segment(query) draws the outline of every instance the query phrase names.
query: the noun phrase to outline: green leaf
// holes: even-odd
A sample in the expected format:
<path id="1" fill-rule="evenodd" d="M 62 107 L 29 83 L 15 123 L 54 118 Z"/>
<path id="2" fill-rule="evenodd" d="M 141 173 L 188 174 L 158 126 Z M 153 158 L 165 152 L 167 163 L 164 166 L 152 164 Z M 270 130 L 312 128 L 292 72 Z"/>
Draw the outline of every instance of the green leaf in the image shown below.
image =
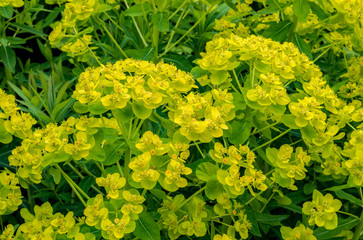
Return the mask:
<path id="1" fill-rule="evenodd" d="M 310 142 L 312 141 L 312 139 L 316 137 L 316 131 L 309 123 L 308 125 L 302 128 L 300 128 L 301 133 L 303 138 Z"/>
<path id="2" fill-rule="evenodd" d="M 118 109 L 112 110 L 112 113 L 115 118 L 116 118 L 118 122 L 127 122 L 133 118 L 133 111 L 132 106 L 129 102 L 123 109 Z"/>
<path id="3" fill-rule="evenodd" d="M 281 118 L 281 122 L 286 126 L 292 129 L 298 129 L 300 128 L 296 125 L 295 121 L 296 117 L 294 115 L 290 114 L 284 114 Z"/>
<path id="4" fill-rule="evenodd" d="M 304 53 L 308 56 L 311 61 L 312 59 L 311 47 L 296 33 L 294 33 L 293 40 L 293 42 L 298 48 L 301 53 Z"/>
<path id="5" fill-rule="evenodd" d="M 8 46 L 7 47 L 8 43 L 6 39 L 2 39 L 2 40 L 0 43 L 0 58 L 4 64 L 6 68 L 7 68 L 13 73 L 15 72 L 16 58 L 15 51 Z"/>
<path id="6" fill-rule="evenodd" d="M 245 211 L 247 215 L 248 219 L 252 225 L 250 230 L 251 234 L 258 237 L 262 237 L 262 235 L 260 231 L 258 223 L 255 217 L 255 212 L 252 210 L 247 206 L 248 205 L 244 206 Z"/>
<path id="7" fill-rule="evenodd" d="M 123 12 L 125 16 L 134 16 L 132 17 L 138 16 L 142 16 L 144 15 L 143 11 L 144 9 L 145 14 L 149 13 L 151 11 L 151 7 L 150 4 L 135 4 L 128 9 Z"/>
<path id="8" fill-rule="evenodd" d="M 61 174 L 60 170 L 56 169 L 58 168 L 51 167 L 49 170 L 49 174 L 52 175 L 53 179 L 55 184 L 59 184 L 61 180 Z"/>
<path id="9" fill-rule="evenodd" d="M 104 160 L 102 163 L 103 165 L 107 166 L 115 164 L 116 162 L 120 160 L 125 150 L 126 146 L 126 142 L 123 140 L 118 140 L 116 141 L 111 143 L 107 143 L 104 145 L 104 149 L 106 156 L 105 162 Z"/>
<path id="10" fill-rule="evenodd" d="M 224 0 L 225 5 L 226 4 L 231 8 L 236 11 L 239 11 L 235 5 L 235 3 L 233 1 L 229 0 Z"/>
<path id="11" fill-rule="evenodd" d="M 51 23 L 55 22 L 55 20 L 60 13 L 64 10 L 65 6 L 64 4 L 63 6 L 57 7 L 54 8 L 47 16 L 44 20 L 43 25 L 42 23 L 42 28 L 49 26 Z"/>
<path id="12" fill-rule="evenodd" d="M 14 27 L 18 28 L 22 30 L 33 34 L 36 35 L 43 37 L 47 36 L 47 35 L 40 31 L 30 26 L 24 24 L 16 23 L 10 23 L 11 26 Z"/>
<path id="13" fill-rule="evenodd" d="M 152 111 L 151 109 L 145 108 L 142 102 L 134 101 L 133 101 L 132 105 L 132 109 L 136 117 L 140 118 L 141 119 L 146 119 L 151 115 Z"/>
<path id="14" fill-rule="evenodd" d="M 317 15 L 320 20 L 324 20 L 330 16 L 327 14 L 326 13 L 320 6 L 313 2 L 309 2 L 310 7 L 313 13 Z"/>
<path id="15" fill-rule="evenodd" d="M 92 105 L 90 105 L 88 109 L 89 109 L 90 113 L 97 115 L 103 114 L 104 113 L 108 111 L 108 109 L 107 109 L 102 105 L 101 101 L 98 102 Z"/>
<path id="16" fill-rule="evenodd" d="M 169 17 L 167 13 L 163 12 L 158 12 L 155 14 L 153 14 L 152 18 L 152 22 L 158 31 L 163 32 L 169 31 L 169 22 L 168 17 Z"/>
<path id="17" fill-rule="evenodd" d="M 226 81 L 229 76 L 229 75 L 228 71 L 224 70 L 219 70 L 221 71 L 213 71 L 210 77 L 211 81 L 211 83 L 215 85 L 219 85 Z"/>
<path id="18" fill-rule="evenodd" d="M 141 50 L 136 51 L 135 54 L 132 55 L 132 58 L 137 59 L 139 59 L 147 61 L 151 60 L 154 56 L 155 50 L 152 46 L 149 46 Z"/>
<path id="19" fill-rule="evenodd" d="M 155 189 L 149 189 L 148 191 L 150 192 L 156 197 L 161 200 L 172 201 L 170 198 L 168 198 L 166 194 L 163 190 L 157 189 L 153 188 Z"/>
<path id="20" fill-rule="evenodd" d="M 216 175 L 219 168 L 214 164 L 209 162 L 204 162 L 199 164 L 196 170 L 196 175 L 198 178 L 199 179 L 206 182 L 209 181 L 218 179 Z"/>
<path id="21" fill-rule="evenodd" d="M 273 225 L 279 225 L 279 221 L 280 222 L 288 218 L 290 216 L 288 215 L 278 215 L 264 214 L 255 212 L 255 217 L 257 221 L 263 223 Z"/>
<path id="22" fill-rule="evenodd" d="M 205 192 L 206 196 L 211 200 L 215 200 L 219 195 L 223 193 L 224 189 L 223 186 L 218 180 L 214 179 L 207 182 Z"/>
<path id="23" fill-rule="evenodd" d="M 345 192 L 342 190 L 338 190 L 334 192 L 336 193 L 336 194 L 339 198 L 347 200 L 352 203 L 357 205 L 363 207 L 362 201 L 354 196 L 350 194 Z"/>
<path id="24" fill-rule="evenodd" d="M 277 23 L 275 23 L 271 24 L 262 34 L 262 36 L 266 38 L 270 38 L 275 41 L 279 41 L 286 40 L 287 37 L 293 25 L 293 23 L 287 20 Z"/>
<path id="25" fill-rule="evenodd" d="M 292 9 L 294 14 L 296 15 L 299 22 L 305 22 L 306 19 L 310 12 L 310 6 L 308 0 L 294 0 L 293 6 Z"/>
<path id="26" fill-rule="evenodd" d="M 73 106 L 74 111 L 78 113 L 85 113 L 89 111 L 89 106 L 86 105 L 81 103 L 78 101 L 74 103 Z"/>
<path id="27" fill-rule="evenodd" d="M 314 236 L 318 239 L 320 240 L 331 239 L 336 236 L 344 230 L 350 230 L 359 223 L 360 220 L 356 218 L 350 217 L 346 219 L 344 219 L 338 218 L 338 224 L 337 228 L 330 230 L 328 230 L 322 227 L 318 228 L 314 231 Z"/>
<path id="28" fill-rule="evenodd" d="M 190 72 L 193 66 L 191 64 L 185 57 L 174 54 L 169 54 L 164 57 L 163 58 L 166 63 L 170 63 L 174 64 L 177 68 L 183 71 Z"/>
<path id="29" fill-rule="evenodd" d="M 232 134 L 228 138 L 231 143 L 235 145 L 242 144 L 244 144 L 248 139 L 250 135 L 252 128 L 252 127 L 251 123 L 247 121 L 235 120 L 231 122 L 231 128 Z"/>
<path id="30" fill-rule="evenodd" d="M 158 226 L 156 223 L 149 214 L 145 211 L 139 215 L 139 219 L 136 222 L 136 227 L 133 233 L 134 235 L 140 239 L 145 240 L 159 240 L 161 239 L 160 235 L 160 231 Z"/>
<path id="31" fill-rule="evenodd" d="M 13 7 L 10 5 L 4 7 L 0 7 L 0 15 L 7 19 L 10 19 L 12 17 L 13 13 Z"/>

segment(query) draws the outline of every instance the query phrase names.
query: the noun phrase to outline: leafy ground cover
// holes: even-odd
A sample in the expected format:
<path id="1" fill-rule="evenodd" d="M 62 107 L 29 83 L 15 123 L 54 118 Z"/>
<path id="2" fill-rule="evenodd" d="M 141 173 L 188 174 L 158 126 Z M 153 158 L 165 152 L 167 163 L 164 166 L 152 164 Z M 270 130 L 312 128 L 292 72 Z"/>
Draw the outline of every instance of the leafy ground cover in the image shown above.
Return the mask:
<path id="1" fill-rule="evenodd" d="M 221 240 L 244 239 L 350 239 L 357 240 L 363 238 L 363 56 L 363 2 L 359 0 L 244 0 L 205 1 L 179 0 L 0 0 L 0 231 L 0 239 L 77 239 L 135 239 L 148 240 L 171 239 L 204 239 Z"/>

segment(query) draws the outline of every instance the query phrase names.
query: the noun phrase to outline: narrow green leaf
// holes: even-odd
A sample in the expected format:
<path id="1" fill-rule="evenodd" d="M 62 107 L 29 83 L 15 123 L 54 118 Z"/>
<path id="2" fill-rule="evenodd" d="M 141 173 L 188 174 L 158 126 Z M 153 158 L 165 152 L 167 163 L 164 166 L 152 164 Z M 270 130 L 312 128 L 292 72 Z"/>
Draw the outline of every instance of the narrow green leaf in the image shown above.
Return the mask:
<path id="1" fill-rule="evenodd" d="M 152 18 L 152 22 L 158 31 L 163 32 L 169 31 L 169 22 L 168 17 L 169 17 L 167 13 L 163 12 L 158 12 L 155 14 L 153 14 Z"/>
<path id="2" fill-rule="evenodd" d="M 128 9 L 123 12 L 125 16 L 132 16 L 134 17 L 138 16 L 142 16 L 144 15 L 143 11 L 144 9 L 145 14 L 149 13 L 151 11 L 151 7 L 150 4 L 135 4 Z"/>
<path id="3" fill-rule="evenodd" d="M 290 216 L 288 215 L 275 215 L 267 214 L 257 213 L 256 211 L 255 216 L 256 220 L 259 222 L 268 224 L 273 225 L 278 225 L 279 223 L 280 222 L 288 218 Z"/>
<path id="4" fill-rule="evenodd" d="M 16 58 L 15 51 L 8 46 L 7 45 L 8 42 L 4 39 L 4 40 L 0 42 L 1 46 L 0 47 L 0 58 L 4 64 L 6 68 L 7 68 L 13 73 L 15 72 Z"/>
<path id="5" fill-rule="evenodd" d="M 234 2 L 230 0 L 224 0 L 225 5 L 226 4 L 231 8 L 236 11 L 238 11 L 237 7 L 236 7 Z"/>
<path id="6" fill-rule="evenodd" d="M 330 230 L 328 230 L 322 227 L 321 228 L 317 228 L 314 232 L 314 236 L 318 239 L 320 240 L 331 239 L 336 236 L 344 230 L 349 230 L 351 229 L 358 224 L 360 220 L 352 217 L 348 217 L 350 218 L 344 219 L 338 218 L 338 224 L 337 228 Z"/>
<path id="7" fill-rule="evenodd" d="M 339 190 L 335 191 L 336 194 L 339 198 L 347 200 L 352 203 L 363 207 L 362 201 L 354 196 L 348 193 L 343 191 L 344 190 Z"/>
<path id="8" fill-rule="evenodd" d="M 11 26 L 14 27 L 18 28 L 22 30 L 33 34 L 36 35 L 44 37 L 47 36 L 46 34 L 41 31 L 38 30 L 30 26 L 24 24 L 16 23 L 10 23 Z"/>
<path id="9" fill-rule="evenodd" d="M 275 41 L 279 41 L 286 40 L 289 33 L 293 25 L 293 23 L 287 20 L 277 23 L 275 23 L 271 24 L 262 34 L 262 36 L 266 38 L 270 38 Z"/>
<path id="10" fill-rule="evenodd" d="M 309 58 L 311 61 L 312 59 L 311 47 L 296 33 L 294 33 L 293 40 L 293 42 L 298 48 L 301 53 L 305 53 Z"/>
<path id="11" fill-rule="evenodd" d="M 173 54 L 169 54 L 164 57 L 163 58 L 166 63 L 171 63 L 175 65 L 178 69 L 188 72 L 190 72 L 193 67 L 191 63 L 184 57 L 179 55 Z"/>
<path id="12" fill-rule="evenodd" d="M 320 6 L 313 2 L 309 2 L 310 7 L 313 13 L 317 15 L 320 20 L 324 20 L 330 16 L 327 14 L 326 13 Z"/>
<path id="13" fill-rule="evenodd" d="M 42 28 L 49 26 L 50 24 L 54 22 L 58 15 L 64 10 L 65 6 L 64 4 L 63 6 L 57 7 L 54 8 L 47 16 L 44 20 L 43 25 L 42 23 Z"/>
<path id="14" fill-rule="evenodd" d="M 145 211 L 139 215 L 139 219 L 136 222 L 136 227 L 133 233 L 134 235 L 140 239 L 145 240 L 159 240 L 161 239 L 160 235 L 160 231 L 158 226 L 156 223 L 149 214 Z"/>
<path id="15" fill-rule="evenodd" d="M 293 6 L 292 9 L 294 14 L 296 15 L 299 22 L 305 22 L 306 19 L 309 14 L 310 10 L 310 6 L 308 0 L 294 0 Z"/>
<path id="16" fill-rule="evenodd" d="M 0 7 L 0 15 L 7 19 L 10 19 L 12 17 L 13 13 L 13 7 L 10 5 L 4 7 Z"/>

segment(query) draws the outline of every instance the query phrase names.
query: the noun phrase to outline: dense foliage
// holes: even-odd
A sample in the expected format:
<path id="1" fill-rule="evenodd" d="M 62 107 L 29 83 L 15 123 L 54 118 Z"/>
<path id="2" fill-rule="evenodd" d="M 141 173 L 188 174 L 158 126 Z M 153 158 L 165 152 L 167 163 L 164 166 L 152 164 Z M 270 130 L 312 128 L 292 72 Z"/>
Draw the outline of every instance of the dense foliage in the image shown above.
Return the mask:
<path id="1" fill-rule="evenodd" d="M 17 239 L 72 239 L 81 240 L 112 239 L 210 239 L 214 240 L 257 239 L 314 240 L 319 239 L 363 239 L 363 2 L 359 0 L 200 0 L 0 0 L 0 167 L 0 240 Z"/>

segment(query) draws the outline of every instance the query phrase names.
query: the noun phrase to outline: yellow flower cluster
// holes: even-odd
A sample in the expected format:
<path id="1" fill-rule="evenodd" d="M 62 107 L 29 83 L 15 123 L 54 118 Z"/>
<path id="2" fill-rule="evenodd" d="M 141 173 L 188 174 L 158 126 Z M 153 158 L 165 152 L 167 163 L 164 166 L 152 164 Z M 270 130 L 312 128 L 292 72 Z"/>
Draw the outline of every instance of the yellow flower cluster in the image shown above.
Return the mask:
<path id="1" fill-rule="evenodd" d="M 1 188 L 0 197 L 0 215 L 4 215 L 8 214 L 17 210 L 19 205 L 21 205 L 22 201 L 21 199 L 22 197 L 20 188 L 19 184 L 19 180 L 14 173 L 11 172 L 6 170 L 2 170 L 0 173 L 0 190 Z"/>
<path id="2" fill-rule="evenodd" d="M 22 7 L 24 5 L 24 1 L 22 0 L 0 0 L 0 7 L 5 7 L 10 5 L 14 7 Z"/>
<path id="3" fill-rule="evenodd" d="M 324 195 L 315 189 L 313 192 L 313 200 L 310 202 L 304 202 L 302 210 L 304 214 L 310 216 L 308 221 L 310 226 L 315 224 L 320 227 L 324 226 L 327 229 L 335 229 L 338 224 L 338 218 L 336 212 L 341 208 L 342 204 L 340 200 L 334 199 L 332 195 L 328 193 L 328 194 Z"/>
<path id="4" fill-rule="evenodd" d="M 343 86 L 339 89 L 339 96 L 348 99 L 357 98 L 357 97 L 361 99 L 361 96 L 363 96 L 363 57 L 358 57 L 356 58 L 351 58 L 348 62 L 349 65 L 347 69 L 347 73 L 343 74 L 342 76 L 343 78 L 348 80 L 348 82 Z M 362 119 L 357 121 L 362 121 Z"/>
<path id="5" fill-rule="evenodd" d="M 233 95 L 226 90 L 214 89 L 209 92 L 202 94 L 189 93 L 186 97 L 177 99 L 173 104 L 169 104 L 169 110 L 168 115 L 171 120 L 180 126 L 180 133 L 191 141 L 211 142 L 212 138 L 217 138 L 223 136 L 223 130 L 228 129 L 226 122 L 231 121 L 235 116 L 233 100 Z"/>
<path id="6" fill-rule="evenodd" d="M 90 226 L 94 226 L 96 229 L 100 229 L 103 238 L 106 239 L 117 240 L 123 238 L 125 234 L 130 233 L 134 231 L 136 226 L 136 221 L 139 217 L 138 216 L 143 210 L 143 206 L 141 205 L 145 200 L 144 196 L 140 196 L 138 191 L 134 189 L 131 189 L 122 191 L 121 197 L 122 201 L 122 207 L 115 209 L 118 213 L 116 215 L 108 210 L 103 199 L 102 195 L 98 194 L 95 198 L 90 199 L 87 203 L 86 209 L 84 211 L 84 215 L 86 216 L 85 223 Z M 117 177 L 114 173 L 111 177 Z"/>
<path id="7" fill-rule="evenodd" d="M 12 225 L 8 225 L 6 229 L 0 237 L 0 239 L 22 239 L 26 240 L 37 239 L 54 239 L 54 236 L 57 236 L 57 239 L 65 237 L 72 238 L 78 240 L 85 239 L 85 234 L 80 232 L 80 224 L 76 224 L 72 211 L 68 212 L 65 216 L 60 213 L 53 214 L 53 209 L 49 202 L 47 202 L 40 206 L 36 205 L 34 208 L 34 214 L 31 214 L 28 209 L 25 208 L 21 209 L 20 213 L 23 218 L 26 222 L 19 226 L 17 231 L 16 238 L 12 238 L 14 234 L 14 228 Z M 7 238 L 1 238 L 5 236 Z"/>
<path id="8" fill-rule="evenodd" d="M 343 151 L 341 152 L 343 156 L 347 157 L 350 159 L 343 163 L 349 174 L 353 180 L 354 184 L 358 186 L 363 186 L 363 129 L 359 129 L 352 132 L 350 138 L 349 142 L 346 142 Z"/>
<path id="9" fill-rule="evenodd" d="M 184 165 L 185 161 L 189 156 L 189 144 L 182 144 L 177 142 L 163 143 L 160 139 L 158 135 L 154 134 L 150 131 L 146 131 L 143 135 L 136 143 L 136 147 L 143 153 L 133 158 L 128 166 L 133 170 L 132 179 L 136 182 L 141 183 L 141 186 L 146 189 L 150 189 L 154 188 L 158 181 L 159 181 L 163 188 L 169 191 L 174 191 L 187 186 L 187 180 L 181 176 L 191 174 L 192 170 Z M 162 175 L 159 173 L 165 173 Z"/>
<path id="10" fill-rule="evenodd" d="M 266 177 L 261 171 L 256 169 L 253 164 L 255 161 L 256 155 L 246 146 L 239 145 L 239 149 L 232 145 L 227 150 L 223 145 L 219 143 L 215 143 L 214 149 L 210 151 L 210 156 L 218 163 L 222 163 L 231 166 L 227 169 L 219 169 L 217 172 L 217 178 L 229 195 L 234 196 L 238 196 L 243 194 L 246 187 L 254 194 L 252 186 L 257 189 L 261 191 L 265 191 L 267 189 L 267 185 L 265 183 Z M 244 174 L 240 177 L 240 172 L 241 166 L 244 170 Z"/>
<path id="11" fill-rule="evenodd" d="M 168 102 L 172 102 L 176 95 L 187 92 L 195 87 L 193 78 L 188 74 L 171 65 L 162 63 L 156 64 L 139 60 L 127 59 L 93 69 L 89 68 L 80 75 L 78 83 L 74 92 L 73 97 L 79 101 L 79 103 L 87 107 L 92 112 L 94 107 L 103 108 L 105 112 L 106 110 L 124 109 L 127 105 L 131 106 L 136 116 L 140 118 L 144 119 L 150 116 L 152 110 Z"/>
<path id="12" fill-rule="evenodd" d="M 297 190 L 297 186 L 294 186 L 295 180 L 301 180 L 305 178 L 307 170 L 305 167 L 309 165 L 311 158 L 301 147 L 297 147 L 294 152 L 294 148 L 287 144 L 283 144 L 278 151 L 276 148 L 268 148 L 266 154 L 268 158 L 272 164 L 275 168 L 273 175 L 274 180 L 281 186 L 293 190 Z"/>
<path id="13" fill-rule="evenodd" d="M 0 88 L 0 142 L 6 144 L 10 143 L 13 140 L 12 135 L 22 139 L 29 137 L 32 133 L 32 126 L 38 122 L 28 113 L 24 113 L 18 110 L 17 104 L 15 102 L 15 96 L 7 94 Z"/>
<path id="14" fill-rule="evenodd" d="M 180 208 L 178 207 L 185 201 L 184 196 L 179 194 L 173 198 L 169 197 L 169 199 L 163 201 L 161 208 L 158 209 L 158 211 L 161 215 L 162 225 L 163 223 L 163 228 L 168 230 L 168 234 L 171 239 L 177 239 L 181 235 L 200 237 L 206 235 L 207 231 L 206 219 L 208 216 L 206 206 L 205 208 L 206 203 L 198 196 L 194 196 L 191 200 L 187 205 Z"/>
<path id="15" fill-rule="evenodd" d="M 42 170 L 50 164 L 67 161 L 71 158 L 78 160 L 88 157 L 90 150 L 94 147 L 95 143 L 94 135 L 101 127 L 113 129 L 115 130 L 109 133 L 118 136 L 120 133 L 117 123 L 115 119 L 86 117 L 84 116 L 77 119 L 71 117 L 60 125 L 53 124 L 49 124 L 43 129 L 37 129 L 27 138 L 22 141 L 21 145 L 15 148 L 9 158 L 10 165 L 18 167 L 17 171 L 17 175 L 24 179 L 28 179 L 35 183 L 39 183 L 42 178 Z M 73 139 L 71 142 L 69 138 Z"/>

